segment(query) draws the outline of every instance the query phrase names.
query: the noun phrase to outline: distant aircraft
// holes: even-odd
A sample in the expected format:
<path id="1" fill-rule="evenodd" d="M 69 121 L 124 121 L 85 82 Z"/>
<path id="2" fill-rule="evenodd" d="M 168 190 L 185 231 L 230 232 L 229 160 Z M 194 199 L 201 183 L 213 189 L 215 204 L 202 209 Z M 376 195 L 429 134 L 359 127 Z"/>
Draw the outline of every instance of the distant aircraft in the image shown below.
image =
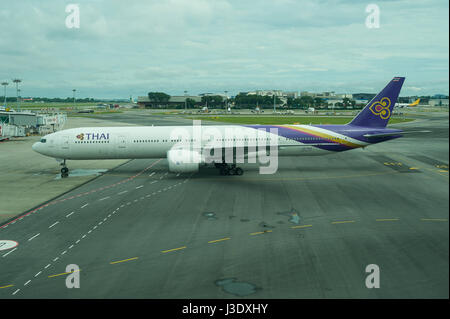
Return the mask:
<path id="1" fill-rule="evenodd" d="M 69 171 L 66 165 L 66 160 L 167 158 L 170 172 L 196 172 L 202 163 L 214 163 L 222 175 L 243 175 L 243 170 L 236 166 L 238 150 L 243 150 L 247 158 L 261 150 L 265 155 L 268 147 L 277 147 L 278 156 L 297 156 L 330 154 L 359 148 L 398 138 L 407 132 L 397 129 L 386 128 L 405 78 L 401 77 L 394 77 L 381 92 L 372 99 L 360 113 L 356 115 L 350 123 L 343 125 L 218 125 L 201 127 L 202 131 L 215 131 L 213 135 L 195 135 L 196 126 L 154 126 L 132 127 L 98 127 L 69 129 L 46 135 L 32 146 L 33 150 L 62 162 L 61 177 L 67 177 Z M 233 156 L 231 162 L 224 156 L 212 160 L 211 150 L 218 150 L 220 155 L 232 151 Z M 233 129 L 235 133 L 231 138 L 226 133 Z M 184 132 L 180 135 L 175 135 L 176 130 Z"/>
<path id="2" fill-rule="evenodd" d="M 406 107 L 414 107 L 418 105 L 420 101 L 420 98 L 417 99 L 417 100 L 412 103 L 408 104 L 409 103 L 396 103 L 395 107 L 403 108 Z"/>

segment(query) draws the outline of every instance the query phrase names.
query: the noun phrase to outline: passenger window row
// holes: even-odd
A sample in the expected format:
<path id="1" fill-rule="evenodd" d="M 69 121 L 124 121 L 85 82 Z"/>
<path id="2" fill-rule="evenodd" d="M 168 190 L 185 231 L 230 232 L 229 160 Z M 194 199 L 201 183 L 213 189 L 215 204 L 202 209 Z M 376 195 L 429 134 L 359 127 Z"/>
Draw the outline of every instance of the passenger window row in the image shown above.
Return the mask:
<path id="1" fill-rule="evenodd" d="M 76 141 L 74 142 L 79 144 L 80 143 L 109 143 L 109 141 Z"/>

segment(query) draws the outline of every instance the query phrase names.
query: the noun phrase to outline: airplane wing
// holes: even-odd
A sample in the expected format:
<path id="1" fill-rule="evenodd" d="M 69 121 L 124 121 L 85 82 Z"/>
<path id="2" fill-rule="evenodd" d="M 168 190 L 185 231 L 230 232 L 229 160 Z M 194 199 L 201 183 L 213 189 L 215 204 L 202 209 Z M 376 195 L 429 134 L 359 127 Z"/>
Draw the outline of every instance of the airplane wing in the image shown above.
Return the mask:
<path id="1" fill-rule="evenodd" d="M 225 147 L 222 145 L 209 145 L 202 148 L 200 152 L 204 154 L 208 154 L 207 157 L 212 156 L 212 150 L 216 151 L 221 150 L 221 154 L 226 154 L 227 150 L 229 152 L 231 151 L 234 159 L 239 158 L 243 155 L 243 158 L 247 158 L 251 153 L 258 154 L 258 147 L 251 146 L 250 149 L 253 148 L 252 152 L 249 152 L 249 147 L 247 146 L 239 145 L 231 147 Z M 278 145 L 278 150 L 288 149 L 294 147 L 305 147 L 318 146 L 335 145 L 339 145 L 336 143 L 317 143 L 303 144 L 297 143 L 299 144 L 285 145 Z M 269 151 L 269 145 L 265 145 L 266 152 Z"/>

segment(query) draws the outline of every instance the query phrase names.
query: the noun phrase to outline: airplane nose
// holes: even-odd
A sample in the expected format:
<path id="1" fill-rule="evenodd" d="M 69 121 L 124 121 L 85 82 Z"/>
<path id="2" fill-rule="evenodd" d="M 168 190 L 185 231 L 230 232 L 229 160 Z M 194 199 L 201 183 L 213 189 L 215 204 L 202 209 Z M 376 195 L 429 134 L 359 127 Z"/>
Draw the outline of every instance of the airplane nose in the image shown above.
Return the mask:
<path id="1" fill-rule="evenodd" d="M 40 152 L 38 151 L 40 142 L 37 142 L 32 145 L 32 149 L 37 152 Z"/>

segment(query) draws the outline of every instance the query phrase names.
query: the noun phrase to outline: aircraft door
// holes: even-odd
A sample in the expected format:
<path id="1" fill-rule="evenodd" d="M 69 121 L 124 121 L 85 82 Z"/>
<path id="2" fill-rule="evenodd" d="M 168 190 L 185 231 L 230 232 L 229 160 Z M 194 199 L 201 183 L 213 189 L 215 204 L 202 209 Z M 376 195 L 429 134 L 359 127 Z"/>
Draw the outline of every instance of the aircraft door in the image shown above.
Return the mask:
<path id="1" fill-rule="evenodd" d="M 62 150 L 64 151 L 68 151 L 69 149 L 69 136 L 62 136 L 61 145 Z"/>
<path id="2" fill-rule="evenodd" d="M 124 151 L 126 148 L 126 137 L 122 135 L 121 134 L 118 138 L 118 146 L 119 150 Z"/>

